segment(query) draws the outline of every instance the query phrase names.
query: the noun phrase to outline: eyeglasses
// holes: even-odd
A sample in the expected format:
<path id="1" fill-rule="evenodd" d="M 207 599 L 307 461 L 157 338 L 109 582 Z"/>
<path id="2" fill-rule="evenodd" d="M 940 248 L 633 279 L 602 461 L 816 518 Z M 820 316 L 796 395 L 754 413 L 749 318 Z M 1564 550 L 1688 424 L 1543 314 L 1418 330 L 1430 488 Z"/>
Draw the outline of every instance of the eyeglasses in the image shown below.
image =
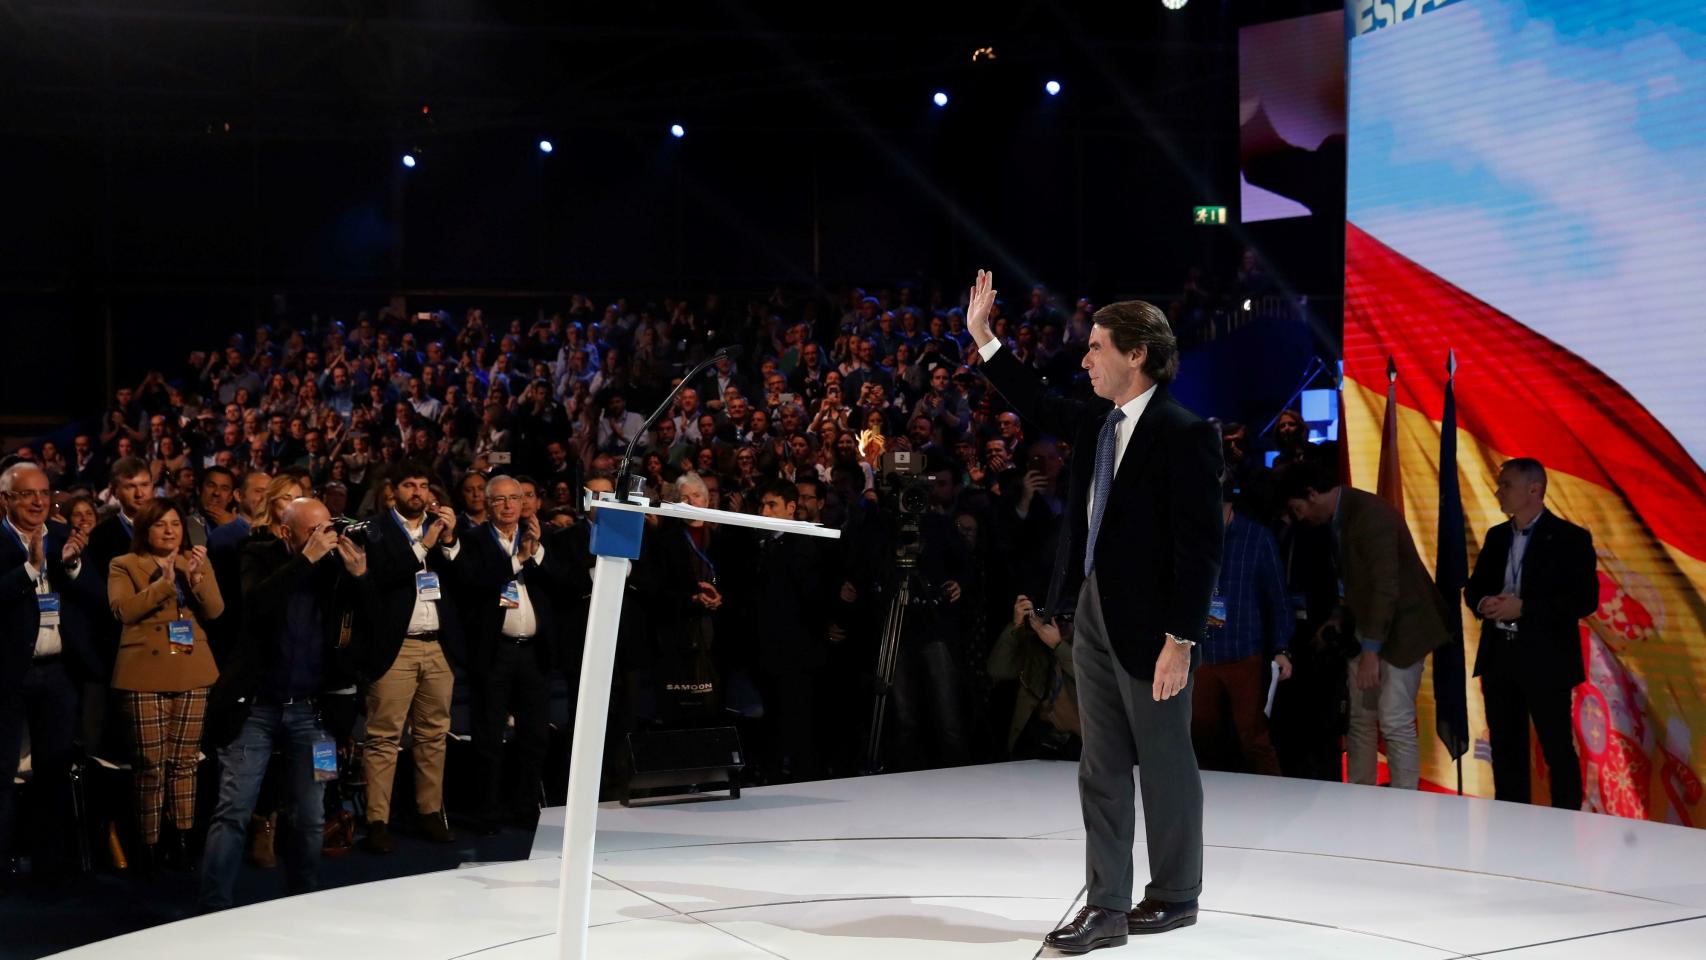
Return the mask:
<path id="1" fill-rule="evenodd" d="M 494 504 L 511 503 L 520 503 L 524 499 L 522 495 L 500 495 L 496 496 L 488 496 L 487 501 Z"/>
<path id="2" fill-rule="evenodd" d="M 45 490 L 17 490 L 9 492 L 9 496 L 14 499 L 51 499 L 51 491 Z"/>

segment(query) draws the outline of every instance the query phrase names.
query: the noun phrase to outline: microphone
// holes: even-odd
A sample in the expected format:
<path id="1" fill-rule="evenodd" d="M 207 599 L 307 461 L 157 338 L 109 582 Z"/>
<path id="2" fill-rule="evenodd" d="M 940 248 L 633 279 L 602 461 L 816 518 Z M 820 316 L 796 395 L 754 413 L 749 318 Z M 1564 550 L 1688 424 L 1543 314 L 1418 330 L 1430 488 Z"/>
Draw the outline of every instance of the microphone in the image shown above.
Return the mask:
<path id="1" fill-rule="evenodd" d="M 735 361 L 743 354 L 743 347 L 739 343 L 721 348 L 714 354 L 697 365 L 687 373 L 658 407 L 653 411 L 629 442 L 622 459 L 614 486 L 616 498 L 625 503 L 629 501 L 628 479 L 630 474 L 634 450 L 640 438 L 646 435 L 656 422 L 671 406 L 681 391 L 699 374 L 709 367 L 724 359 Z"/>

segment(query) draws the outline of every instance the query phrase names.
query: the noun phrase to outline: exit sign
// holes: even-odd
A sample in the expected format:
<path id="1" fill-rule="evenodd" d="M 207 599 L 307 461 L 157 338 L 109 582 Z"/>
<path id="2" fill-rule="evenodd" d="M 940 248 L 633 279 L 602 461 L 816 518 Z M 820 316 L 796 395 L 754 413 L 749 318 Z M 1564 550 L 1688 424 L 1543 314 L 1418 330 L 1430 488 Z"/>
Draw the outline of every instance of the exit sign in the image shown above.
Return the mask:
<path id="1" fill-rule="evenodd" d="M 1227 208 L 1223 206 L 1194 206 L 1193 211 L 1193 223 L 1197 225 L 1226 225 L 1228 221 L 1227 216 Z"/>

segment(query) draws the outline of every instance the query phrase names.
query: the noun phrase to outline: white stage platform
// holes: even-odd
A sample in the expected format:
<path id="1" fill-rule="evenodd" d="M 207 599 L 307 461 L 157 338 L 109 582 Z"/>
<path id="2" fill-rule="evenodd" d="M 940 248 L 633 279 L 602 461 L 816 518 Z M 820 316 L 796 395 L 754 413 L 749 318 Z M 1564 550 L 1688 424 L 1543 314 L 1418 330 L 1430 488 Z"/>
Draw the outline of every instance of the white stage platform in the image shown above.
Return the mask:
<path id="1" fill-rule="evenodd" d="M 607 804 L 599 818 L 590 951 L 597 958 L 839 959 L 1035 958 L 1043 935 L 1082 906 L 1084 870 L 1074 764 L 1018 763 L 747 790 L 742 798 L 630 809 Z M 1203 913 L 1197 926 L 1092 954 L 1097 957 L 1456 958 L 1697 958 L 1706 956 L 1706 831 L 1456 797 L 1272 778 L 1205 773 L 1207 844 Z M 561 810 L 546 812 L 530 860 L 478 866 L 280 900 L 145 931 L 63 954 L 81 958 L 302 958 L 544 960 L 553 957 Z M 1146 874 L 1140 829 L 1136 873 Z"/>

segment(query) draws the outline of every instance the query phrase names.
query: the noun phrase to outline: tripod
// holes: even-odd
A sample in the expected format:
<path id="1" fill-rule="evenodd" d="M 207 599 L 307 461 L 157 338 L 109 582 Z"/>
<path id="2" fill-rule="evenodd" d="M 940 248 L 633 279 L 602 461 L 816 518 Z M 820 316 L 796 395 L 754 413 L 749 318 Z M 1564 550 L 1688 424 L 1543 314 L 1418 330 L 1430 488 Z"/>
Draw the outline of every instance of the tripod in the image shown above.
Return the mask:
<path id="1" fill-rule="evenodd" d="M 874 686 L 874 702 L 864 770 L 868 775 L 882 771 L 882 745 L 887 706 L 900 653 L 906 610 L 911 598 L 911 581 L 917 566 L 919 545 L 915 542 L 897 548 L 895 559 L 896 581 L 881 637 Z"/>

